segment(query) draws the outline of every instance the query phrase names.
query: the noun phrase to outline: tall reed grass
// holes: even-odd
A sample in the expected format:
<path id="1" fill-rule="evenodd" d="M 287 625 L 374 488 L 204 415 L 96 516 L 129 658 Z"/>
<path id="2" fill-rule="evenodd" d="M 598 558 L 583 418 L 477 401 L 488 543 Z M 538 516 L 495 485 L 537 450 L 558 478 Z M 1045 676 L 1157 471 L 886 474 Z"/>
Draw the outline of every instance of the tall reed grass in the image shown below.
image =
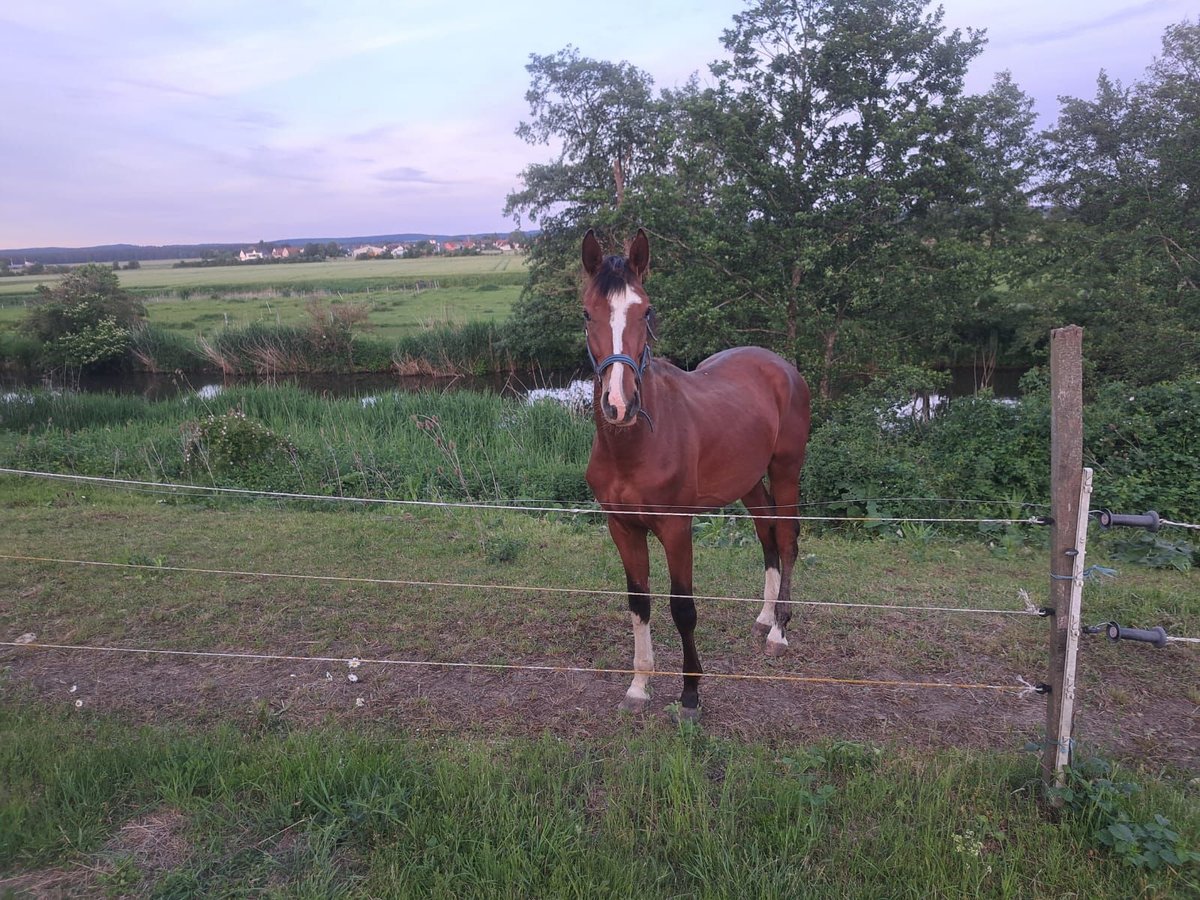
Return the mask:
<path id="1" fill-rule="evenodd" d="M 526 498 L 574 503 L 591 497 L 583 478 L 593 430 L 591 422 L 549 402 L 527 405 L 517 399 L 470 392 L 444 394 L 391 392 L 371 397 L 335 399 L 320 397 L 290 385 L 230 388 L 210 400 L 195 395 L 154 402 L 132 396 L 35 392 L 0 402 L 0 460 L 13 467 L 110 475 L 147 480 L 174 480 L 197 475 L 184 456 L 199 421 L 236 410 L 290 443 L 296 451 L 294 460 L 248 473 L 225 472 L 212 483 L 309 493 L 415 499 L 425 498 L 507 500 Z"/>

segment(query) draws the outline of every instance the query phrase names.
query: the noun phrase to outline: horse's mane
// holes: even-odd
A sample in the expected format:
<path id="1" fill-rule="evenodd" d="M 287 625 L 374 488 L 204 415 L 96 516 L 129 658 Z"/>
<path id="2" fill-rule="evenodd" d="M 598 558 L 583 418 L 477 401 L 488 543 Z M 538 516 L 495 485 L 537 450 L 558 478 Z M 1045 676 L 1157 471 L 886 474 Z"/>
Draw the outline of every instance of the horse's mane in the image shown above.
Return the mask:
<path id="1" fill-rule="evenodd" d="M 627 265 L 625 257 L 613 255 L 605 258 L 593 278 L 592 283 L 595 289 L 607 298 L 611 298 L 630 284 L 634 280 L 634 275 Z"/>

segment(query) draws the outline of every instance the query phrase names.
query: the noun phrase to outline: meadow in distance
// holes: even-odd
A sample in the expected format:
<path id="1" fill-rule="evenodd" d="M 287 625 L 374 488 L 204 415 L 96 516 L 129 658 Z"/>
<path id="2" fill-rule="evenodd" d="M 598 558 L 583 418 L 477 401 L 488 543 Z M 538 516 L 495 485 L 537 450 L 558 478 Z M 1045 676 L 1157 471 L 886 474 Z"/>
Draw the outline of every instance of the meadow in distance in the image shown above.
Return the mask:
<path id="1" fill-rule="evenodd" d="M 307 321 L 305 306 L 313 298 L 327 304 L 362 304 L 368 316 L 359 328 L 379 340 L 390 340 L 437 325 L 457 325 L 477 321 L 499 321 L 506 317 L 525 283 L 526 271 L 524 256 L 477 256 L 358 260 L 340 259 L 292 265 L 242 265 L 223 267 L 175 268 L 172 261 L 148 261 L 119 273 L 120 286 L 145 302 L 147 323 L 187 337 L 214 335 L 221 330 L 261 326 L 297 325 Z M 40 284 L 53 285 L 60 276 L 19 276 L 0 280 L 0 331 L 17 332 Z"/>

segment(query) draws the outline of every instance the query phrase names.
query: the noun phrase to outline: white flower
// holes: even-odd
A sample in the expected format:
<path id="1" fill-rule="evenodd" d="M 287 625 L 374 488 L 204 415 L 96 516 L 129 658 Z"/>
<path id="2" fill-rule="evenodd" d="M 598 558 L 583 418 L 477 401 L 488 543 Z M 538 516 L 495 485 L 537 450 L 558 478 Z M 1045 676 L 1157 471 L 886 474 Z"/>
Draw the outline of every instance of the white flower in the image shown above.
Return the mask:
<path id="1" fill-rule="evenodd" d="M 69 693 L 74 693 L 78 690 L 77 685 L 73 684 L 69 689 Z"/>
<path id="2" fill-rule="evenodd" d="M 348 660 L 348 667 L 352 669 L 359 667 L 361 664 L 361 660 L 356 657 Z"/>
<path id="3" fill-rule="evenodd" d="M 356 683 L 359 681 L 359 677 L 355 673 L 351 673 L 347 675 L 347 680 L 352 683 Z"/>
<path id="4" fill-rule="evenodd" d="M 356 708 L 360 708 L 365 706 L 365 699 L 361 697 L 356 699 L 355 704 Z"/>
<path id="5" fill-rule="evenodd" d="M 74 704 L 76 708 L 82 708 L 83 704 L 83 703 L 82 699 L 77 699 Z"/>

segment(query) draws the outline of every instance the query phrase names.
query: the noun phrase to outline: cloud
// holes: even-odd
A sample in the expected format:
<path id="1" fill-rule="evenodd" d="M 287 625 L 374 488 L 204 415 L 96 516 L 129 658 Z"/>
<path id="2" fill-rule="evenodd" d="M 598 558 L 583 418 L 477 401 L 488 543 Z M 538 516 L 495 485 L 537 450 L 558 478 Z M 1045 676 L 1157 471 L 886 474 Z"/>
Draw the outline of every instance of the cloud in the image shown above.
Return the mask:
<path id="1" fill-rule="evenodd" d="M 412 182 L 427 183 L 438 183 L 423 170 L 418 168 L 402 166 L 378 172 L 375 177 L 383 181 L 408 183 Z"/>
<path id="2" fill-rule="evenodd" d="M 1075 41 L 1086 35 L 1106 30 L 1154 15 L 1180 5 L 1172 0 L 1147 0 L 1142 3 L 1126 6 L 1094 19 L 1078 19 L 1070 23 L 1008 36 L 993 42 L 995 49 L 1038 46 L 1064 41 Z M 1082 15 L 1086 10 L 1080 9 Z"/>

